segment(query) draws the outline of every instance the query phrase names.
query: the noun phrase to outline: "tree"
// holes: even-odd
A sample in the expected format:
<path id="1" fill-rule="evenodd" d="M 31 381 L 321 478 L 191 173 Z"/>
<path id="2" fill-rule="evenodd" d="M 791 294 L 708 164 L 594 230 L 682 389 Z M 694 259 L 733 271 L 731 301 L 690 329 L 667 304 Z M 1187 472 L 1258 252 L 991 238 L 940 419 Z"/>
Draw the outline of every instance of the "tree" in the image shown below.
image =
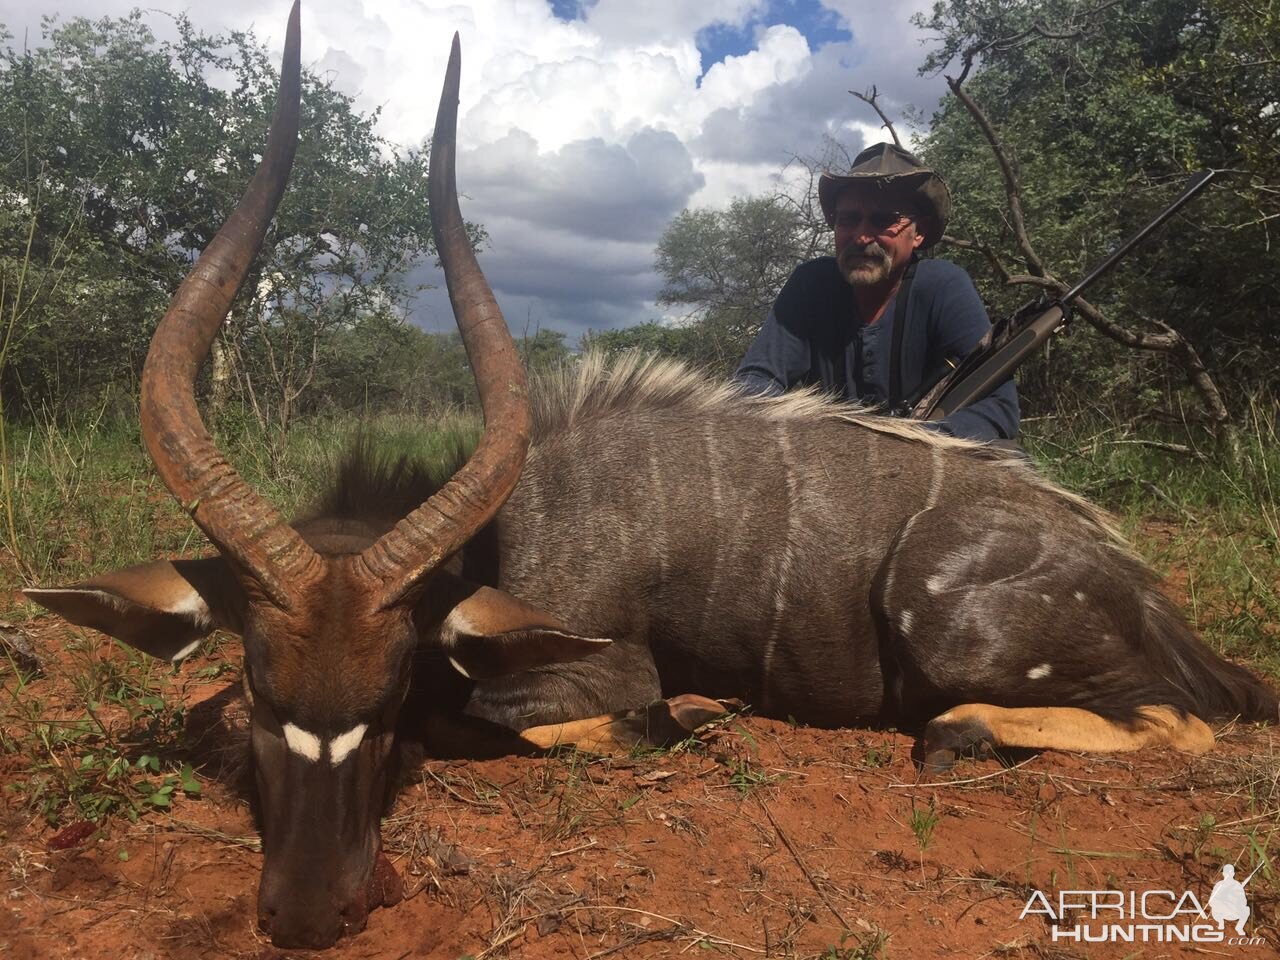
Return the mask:
<path id="1" fill-rule="evenodd" d="M 671 325 L 651 321 L 624 328 L 589 332 L 582 338 L 581 347 L 582 351 L 600 351 L 611 357 L 633 350 L 679 360 L 695 365 L 703 365 L 706 361 L 706 339 L 696 325 L 690 324 Z"/>
<path id="2" fill-rule="evenodd" d="M 690 307 L 690 319 L 698 334 L 699 347 L 693 360 L 720 370 L 731 370 L 741 358 L 767 314 L 768 309 L 797 262 L 812 256 L 828 239 L 827 229 L 804 216 L 805 206 L 781 196 L 735 198 L 727 210 L 696 209 L 682 211 L 665 230 L 657 247 L 656 266 L 665 282 L 657 300 L 664 305 Z"/>
<path id="3" fill-rule="evenodd" d="M 205 35 L 179 16 L 177 41 L 159 43 L 137 12 L 121 19 L 46 21 L 47 45 L 23 53 L 6 46 L 0 59 L 0 266 L 7 282 L 26 269 L 28 308 L 16 328 L 0 387 L 7 399 L 63 407 L 91 401 L 107 385 L 133 386 L 153 328 L 178 283 L 238 199 L 254 170 L 274 106 L 277 73 L 251 34 Z M 245 396 L 262 416 L 284 429 L 315 383 L 328 338 L 376 316 L 386 323 L 402 317 L 414 292 L 406 282 L 409 269 L 431 250 L 423 150 L 397 151 L 374 133 L 378 113 L 362 114 L 325 80 L 303 73 L 302 131 L 291 183 L 250 277 L 232 310 L 223 338 Z M 25 228 L 34 218 L 36 239 L 27 254 Z"/>
<path id="4" fill-rule="evenodd" d="M 1083 3 L 1076 0 L 1045 0 L 1015 5 L 985 0 L 952 0 L 921 20 L 941 41 L 923 69 L 946 71 L 953 92 L 935 116 L 922 153 L 947 176 L 957 202 L 948 251 L 999 283 L 986 286 L 998 312 L 1077 277 L 1176 195 L 1191 170 L 1212 165 L 1242 171 L 1138 249 L 1080 311 L 1087 321 L 1126 346 L 1158 348 L 1160 355 L 1134 355 L 1095 338 L 1072 336 L 1056 349 L 1053 366 L 1034 365 L 1019 378 L 1031 405 L 1106 401 L 1129 414 L 1179 404 L 1183 385 L 1190 379 L 1210 420 L 1221 426 L 1229 414 L 1216 385 L 1235 397 L 1266 385 L 1280 341 L 1270 314 L 1277 255 L 1265 241 L 1265 206 L 1276 207 L 1274 122 L 1265 122 L 1280 94 L 1276 70 L 1242 84 L 1244 62 L 1274 57 L 1275 27 L 1253 31 L 1254 43 L 1242 57 L 1237 45 L 1246 4 L 1192 0 Z"/>

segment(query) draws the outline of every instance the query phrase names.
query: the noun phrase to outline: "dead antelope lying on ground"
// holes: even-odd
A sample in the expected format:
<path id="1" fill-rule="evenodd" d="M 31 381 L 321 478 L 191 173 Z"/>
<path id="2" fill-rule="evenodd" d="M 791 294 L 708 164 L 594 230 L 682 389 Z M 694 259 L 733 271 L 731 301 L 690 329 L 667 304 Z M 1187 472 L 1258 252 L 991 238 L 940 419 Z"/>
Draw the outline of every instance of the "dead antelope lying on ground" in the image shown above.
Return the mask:
<path id="1" fill-rule="evenodd" d="M 280 101 L 263 164 L 238 208 L 185 281 L 157 329 L 143 375 L 141 416 L 146 445 L 165 483 L 219 550 L 211 559 L 152 563 L 29 596 L 72 621 L 105 631 L 155 656 L 181 660 L 216 626 L 241 634 L 264 853 L 259 919 L 278 945 L 326 946 L 364 924 L 369 907 L 389 894 L 379 856 L 379 816 L 388 795 L 388 759 L 411 685 L 439 712 L 504 727 L 539 745 L 575 741 L 597 748 L 683 733 L 720 712 L 712 697 L 740 697 L 761 712 L 829 726 L 881 721 L 923 725 L 923 759 L 938 767 L 978 744 L 1122 751 L 1154 743 L 1203 752 L 1214 741 L 1205 719 L 1275 720 L 1277 698 L 1264 684 L 1205 648 L 1089 505 L 972 445 L 805 395 L 750 400 L 675 366 L 632 359 L 610 369 L 591 357 L 573 374 L 543 384 L 530 405 L 514 345 L 464 235 L 454 189 L 454 143 L 459 67 L 455 40 L 432 147 L 430 207 L 453 306 L 477 376 L 487 429 L 477 451 L 440 487 L 412 464 L 352 458 L 317 518 L 290 525 L 240 479 L 213 444 L 194 405 L 193 379 L 258 248 L 288 175 L 298 120 L 298 9 L 289 25 Z"/>

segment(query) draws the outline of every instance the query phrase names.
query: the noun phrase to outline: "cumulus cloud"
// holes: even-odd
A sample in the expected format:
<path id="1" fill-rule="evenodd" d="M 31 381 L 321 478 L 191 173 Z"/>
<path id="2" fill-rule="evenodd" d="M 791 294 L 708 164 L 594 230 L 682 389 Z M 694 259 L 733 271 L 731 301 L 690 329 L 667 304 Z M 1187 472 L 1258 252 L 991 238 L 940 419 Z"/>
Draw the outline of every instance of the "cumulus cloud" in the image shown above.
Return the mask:
<path id="1" fill-rule="evenodd" d="M 867 139 L 883 139 L 869 110 L 845 91 L 877 84 L 886 107 L 897 114 L 908 101 L 929 110 L 945 88 L 941 79 L 915 75 L 925 52 L 907 18 L 929 1 L 815 0 L 651 0 L 579 0 L 574 20 L 557 16 L 551 3 L 534 0 L 386 0 L 375 5 L 308 0 L 303 9 L 303 63 L 326 75 L 362 109 L 382 108 L 380 132 L 394 143 L 416 146 L 429 136 L 451 35 L 461 32 L 463 63 L 459 126 L 459 180 L 465 216 L 485 224 L 492 241 L 482 263 L 517 331 L 528 321 L 572 332 L 656 318 L 653 302 L 662 281 L 653 271 L 653 248 L 665 225 L 686 205 L 725 204 L 734 196 L 773 189 L 789 156 L 815 154 L 828 136 L 856 151 Z M 210 31 L 251 28 L 272 51 L 282 47 L 287 0 L 231 0 L 198 6 L 167 0 L 150 0 L 148 8 L 187 13 L 198 26 Z M 125 14 L 137 0 L 0 0 L 0 19 L 18 38 L 38 43 L 40 14 L 99 17 Z M 706 38 L 718 31 L 747 38 L 741 50 L 709 60 Z M 423 296 L 414 319 L 432 326 L 446 309 L 441 293 Z M 148 13 L 148 21 L 161 37 L 173 36 L 171 21 Z M 816 27 L 817 19 L 841 21 L 844 40 Z"/>

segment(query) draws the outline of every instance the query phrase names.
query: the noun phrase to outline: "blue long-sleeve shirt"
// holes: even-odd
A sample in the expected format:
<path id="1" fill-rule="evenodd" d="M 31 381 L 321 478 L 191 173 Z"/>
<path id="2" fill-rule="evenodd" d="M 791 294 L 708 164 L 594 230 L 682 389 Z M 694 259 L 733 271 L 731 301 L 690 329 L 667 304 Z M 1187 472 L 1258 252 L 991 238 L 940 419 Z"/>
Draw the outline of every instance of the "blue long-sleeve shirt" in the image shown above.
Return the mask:
<path id="1" fill-rule="evenodd" d="M 824 257 L 800 264 L 789 278 L 734 376 L 749 392 L 777 395 L 795 386 L 817 384 L 841 398 L 874 405 L 888 400 L 889 370 L 897 294 L 888 302 L 878 322 L 868 325 L 859 315 L 852 288 L 841 275 L 834 257 Z M 926 376 L 948 359 L 954 361 L 966 356 L 991 327 L 986 311 L 968 273 L 946 260 L 919 260 L 907 303 L 907 325 L 902 342 L 901 396 L 913 396 Z M 983 441 L 1016 438 L 1020 413 L 1015 386 L 1011 378 L 985 398 L 938 422 L 941 428 L 957 436 Z"/>

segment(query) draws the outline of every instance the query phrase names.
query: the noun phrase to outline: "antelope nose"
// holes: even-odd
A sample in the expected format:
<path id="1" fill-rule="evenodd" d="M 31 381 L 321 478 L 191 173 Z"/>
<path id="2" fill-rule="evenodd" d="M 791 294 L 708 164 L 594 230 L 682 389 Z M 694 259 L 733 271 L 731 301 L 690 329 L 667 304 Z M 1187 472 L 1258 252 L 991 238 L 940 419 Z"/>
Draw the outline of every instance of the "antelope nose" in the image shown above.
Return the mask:
<path id="1" fill-rule="evenodd" d="M 301 948 L 322 949 L 330 947 L 344 934 L 357 932 L 364 928 L 364 917 L 354 924 L 356 908 L 352 907 L 339 911 L 291 899 L 284 899 L 274 902 L 264 902 L 259 904 L 258 919 L 260 929 L 270 936 L 273 944 L 281 948 Z"/>

